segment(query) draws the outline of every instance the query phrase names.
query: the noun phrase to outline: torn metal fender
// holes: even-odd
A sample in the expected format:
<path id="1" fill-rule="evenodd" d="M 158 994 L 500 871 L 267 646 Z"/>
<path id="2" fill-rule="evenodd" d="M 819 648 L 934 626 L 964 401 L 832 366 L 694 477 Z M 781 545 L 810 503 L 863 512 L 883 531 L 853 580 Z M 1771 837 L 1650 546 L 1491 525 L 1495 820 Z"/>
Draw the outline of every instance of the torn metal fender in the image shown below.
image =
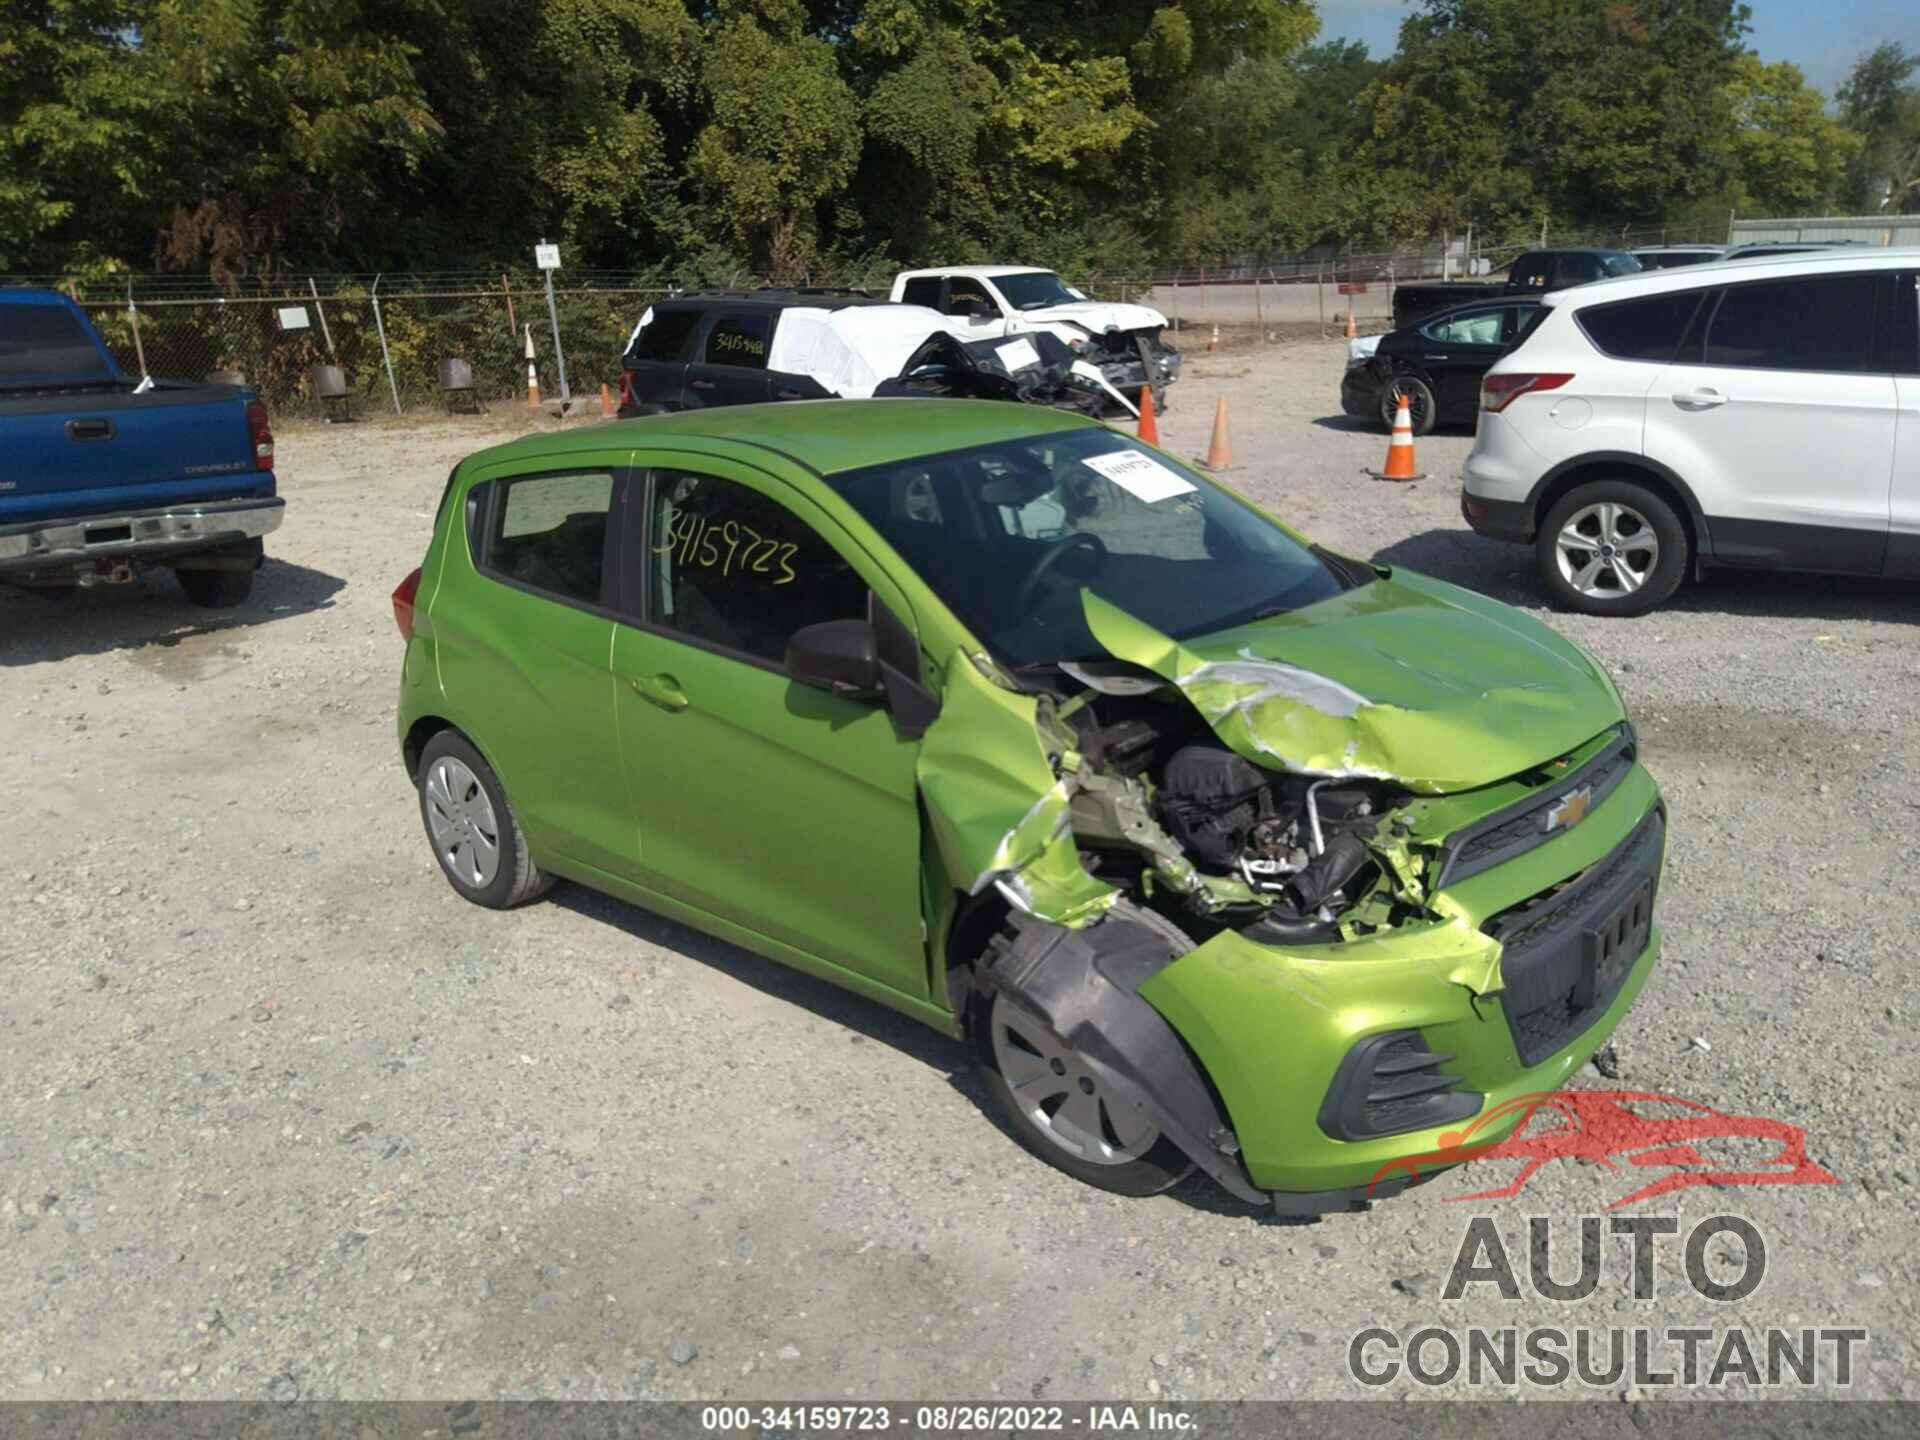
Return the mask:
<path id="1" fill-rule="evenodd" d="M 1119 893 L 1088 873 L 1082 864 L 1070 827 L 1072 767 L 1057 772 L 1043 732 L 1049 730 L 1036 698 L 1001 687 L 988 677 L 963 650 L 955 650 L 943 680 L 941 712 L 922 738 L 916 773 L 935 843 L 952 886 L 971 895 L 995 885 L 1017 910 L 1066 926 L 1087 925 L 1104 913 Z M 1054 738 L 1063 757 L 1072 736 L 1063 730 Z"/>
<path id="2" fill-rule="evenodd" d="M 1203 1075 L 1171 1024 L 1136 992 L 1138 987 L 1174 960 L 1167 938 L 1121 913 L 1080 931 L 1033 920 L 1016 921 L 1014 937 L 984 972 L 984 981 L 1063 1039 L 1098 1078 L 1113 1104 L 1131 1105 L 1146 1115 L 1160 1132 L 1231 1193 L 1252 1203 L 1265 1205 L 1270 1197 L 1253 1185 L 1238 1157 L 1238 1141 Z"/>

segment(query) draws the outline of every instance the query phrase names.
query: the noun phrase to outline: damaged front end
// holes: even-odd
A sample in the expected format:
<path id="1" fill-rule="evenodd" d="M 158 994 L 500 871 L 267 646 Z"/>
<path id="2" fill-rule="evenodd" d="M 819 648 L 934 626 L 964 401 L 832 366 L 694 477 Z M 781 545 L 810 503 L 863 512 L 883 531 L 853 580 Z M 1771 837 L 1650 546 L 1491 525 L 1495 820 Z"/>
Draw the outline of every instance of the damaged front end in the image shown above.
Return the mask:
<path id="1" fill-rule="evenodd" d="M 946 678 L 942 714 L 926 734 L 919 771 L 935 843 L 958 890 L 1005 906 L 1008 941 L 977 980 L 1104 1057 L 1102 1078 L 1231 1191 L 1304 1214 L 1365 1203 L 1367 1177 L 1501 1097 L 1558 1086 L 1606 1037 L 1644 980 L 1658 946 L 1649 915 L 1665 830 L 1648 839 L 1658 793 L 1635 761 L 1616 698 L 1590 675 L 1547 682 L 1562 655 L 1507 673 L 1483 656 L 1487 688 L 1470 697 L 1436 665 L 1391 702 L 1233 639 L 1192 650 L 1083 590 L 1086 623 L 1111 659 L 1063 663 L 1050 683 L 1018 682 L 983 655 L 957 655 Z M 1625 938 L 1603 973 L 1585 947 L 1586 926 L 1614 925 Z M 1153 909 L 1192 943 L 1159 945 L 1137 925 L 1139 909 Z M 1386 674 L 1404 678 L 1414 660 L 1376 655 Z M 1501 733 L 1512 716 L 1529 716 L 1531 734 Z M 1578 928 L 1538 921 L 1545 906 Z M 1364 625 L 1366 600 L 1347 602 Z"/>
<path id="2" fill-rule="evenodd" d="M 1080 358 L 1068 344 L 1046 331 L 1004 339 L 964 340 L 943 331 L 929 335 L 907 360 L 896 377 L 874 387 L 874 397 L 943 398 L 980 398 L 1048 406 L 1096 417 L 1122 411 L 1132 413 L 1135 406 L 1104 379 L 1099 369 Z"/>

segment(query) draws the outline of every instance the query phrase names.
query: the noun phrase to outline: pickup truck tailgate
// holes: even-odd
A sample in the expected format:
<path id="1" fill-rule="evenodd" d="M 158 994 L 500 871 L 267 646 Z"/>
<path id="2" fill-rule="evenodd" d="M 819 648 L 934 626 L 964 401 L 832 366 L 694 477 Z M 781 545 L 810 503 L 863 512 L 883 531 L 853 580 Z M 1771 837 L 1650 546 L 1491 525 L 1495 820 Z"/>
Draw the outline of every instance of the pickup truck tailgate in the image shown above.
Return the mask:
<path id="1" fill-rule="evenodd" d="M 256 469 L 243 391 L 222 385 L 159 386 L 136 396 L 123 382 L 92 388 L 22 394 L 0 385 L 0 407 L 7 443 L 0 455 L 0 524 L 88 512 L 106 505 L 155 506 L 272 491 L 273 473 Z"/>

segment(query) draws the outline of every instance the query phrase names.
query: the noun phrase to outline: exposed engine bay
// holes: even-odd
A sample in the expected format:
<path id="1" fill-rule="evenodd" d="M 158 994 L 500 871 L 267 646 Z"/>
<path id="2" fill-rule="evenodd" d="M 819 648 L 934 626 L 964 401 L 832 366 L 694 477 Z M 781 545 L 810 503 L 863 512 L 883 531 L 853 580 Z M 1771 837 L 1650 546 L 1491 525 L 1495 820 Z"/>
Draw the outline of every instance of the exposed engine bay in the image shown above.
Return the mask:
<path id="1" fill-rule="evenodd" d="M 1322 943 L 1357 937 L 1425 911 L 1424 859 L 1408 849 L 1409 824 L 1395 813 L 1415 797 L 1386 781 L 1322 777 L 1263 767 L 1226 748 L 1172 687 L 1145 689 L 1133 696 L 1088 691 L 1059 705 L 1054 723 L 1074 736 L 1060 757 L 1062 779 L 1070 790 L 1069 823 L 1083 864 L 1102 880 L 1147 899 L 1170 899 L 1183 924 L 1202 934 L 1224 928 L 1247 929 L 1253 938 L 1276 944 Z"/>

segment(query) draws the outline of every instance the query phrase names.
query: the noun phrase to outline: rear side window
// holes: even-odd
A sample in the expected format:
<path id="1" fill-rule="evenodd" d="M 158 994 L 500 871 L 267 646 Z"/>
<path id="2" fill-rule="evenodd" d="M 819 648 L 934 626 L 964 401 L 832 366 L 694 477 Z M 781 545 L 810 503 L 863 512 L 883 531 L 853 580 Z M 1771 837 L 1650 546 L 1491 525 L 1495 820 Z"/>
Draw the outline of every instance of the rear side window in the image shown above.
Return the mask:
<path id="1" fill-rule="evenodd" d="M 0 380 L 17 380 L 48 376 L 107 379 L 112 375 L 82 320 L 66 306 L 54 303 L 0 303 Z"/>
<path id="2" fill-rule="evenodd" d="M 1583 308 L 1575 314 L 1580 327 L 1599 351 L 1615 358 L 1665 363 L 1672 359 L 1705 291 L 1691 290 Z"/>
<path id="3" fill-rule="evenodd" d="M 596 605 L 602 602 L 608 519 L 612 505 L 613 477 L 606 471 L 535 476 L 500 482 L 488 521 L 480 568 L 502 578 L 564 599 Z"/>
<path id="4" fill-rule="evenodd" d="M 917 305 L 939 310 L 941 281 L 938 277 L 921 277 L 906 281 L 902 294 L 902 303 Z"/>
<path id="5" fill-rule="evenodd" d="M 765 314 L 735 313 L 719 316 L 707 338 L 703 359 L 708 364 L 762 368 L 766 366 L 772 318 Z"/>
<path id="6" fill-rule="evenodd" d="M 642 329 L 627 358 L 631 360 L 676 361 L 685 358 L 689 341 L 699 321 L 700 313 L 697 309 L 656 310 L 653 320 Z"/>
<path id="7" fill-rule="evenodd" d="M 1506 327 L 1504 318 L 1509 312 L 1503 308 L 1490 308 L 1461 314 L 1423 326 L 1422 333 L 1428 338 L 1440 343 L 1464 345 L 1495 345 L 1503 343 L 1502 332 Z"/>
<path id="8" fill-rule="evenodd" d="M 815 530 L 774 500 L 738 483 L 712 476 L 662 471 L 654 477 L 650 533 L 649 619 L 652 623 L 695 642 L 781 666 L 789 639 L 796 630 L 821 621 L 864 618 L 867 588 L 860 576 Z"/>
<path id="9" fill-rule="evenodd" d="M 1714 366 L 1856 373 L 1875 371 L 1874 352 L 1879 276 L 1868 274 L 1770 281 L 1727 288 L 1706 329 L 1703 363 Z"/>

